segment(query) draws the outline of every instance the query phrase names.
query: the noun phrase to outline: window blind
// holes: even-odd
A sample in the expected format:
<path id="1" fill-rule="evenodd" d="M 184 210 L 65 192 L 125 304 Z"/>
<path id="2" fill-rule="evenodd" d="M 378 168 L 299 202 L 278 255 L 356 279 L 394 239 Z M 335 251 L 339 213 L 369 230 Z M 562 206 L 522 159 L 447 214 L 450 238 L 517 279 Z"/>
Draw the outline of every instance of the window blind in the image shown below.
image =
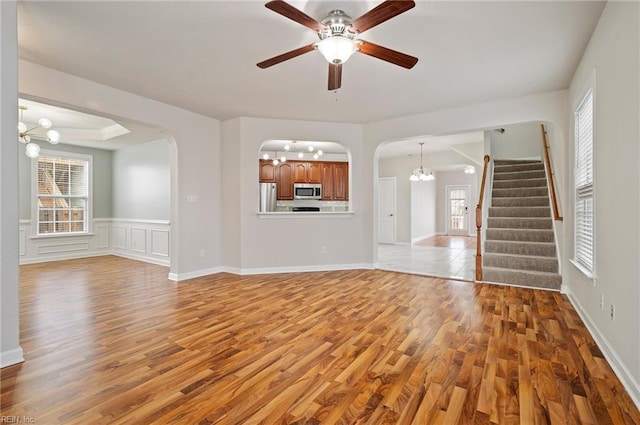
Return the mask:
<path id="1" fill-rule="evenodd" d="M 65 233 L 79 233 L 87 231 L 88 178 L 88 162 L 83 160 L 48 156 L 39 156 L 37 160 L 37 198 L 38 234 Z"/>
<path id="2" fill-rule="evenodd" d="M 593 105 L 593 95 L 590 90 L 585 96 L 575 112 L 575 223 L 575 251 L 574 256 L 575 260 L 589 271 L 593 272 L 594 258 L 594 211 L 593 170 L 593 124 L 594 120 Z"/>

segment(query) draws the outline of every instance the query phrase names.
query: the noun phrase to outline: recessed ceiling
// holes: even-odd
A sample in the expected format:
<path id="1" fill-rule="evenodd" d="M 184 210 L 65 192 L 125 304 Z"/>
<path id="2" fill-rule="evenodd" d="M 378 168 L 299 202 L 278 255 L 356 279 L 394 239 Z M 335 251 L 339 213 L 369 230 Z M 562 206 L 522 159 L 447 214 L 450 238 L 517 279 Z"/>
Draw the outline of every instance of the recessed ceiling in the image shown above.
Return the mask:
<path id="1" fill-rule="evenodd" d="M 264 70 L 257 67 L 256 62 L 318 40 L 312 31 L 265 8 L 263 1 L 143 2 L 29 1 L 18 1 L 18 27 L 19 55 L 22 59 L 222 120 L 243 116 L 362 123 L 567 88 L 605 3 L 596 1 L 469 1 L 418 1 L 416 7 L 364 33 L 364 39 L 416 56 L 420 60 L 413 69 L 408 70 L 365 55 L 354 55 L 344 66 L 341 89 L 336 93 L 326 90 L 327 63 L 318 52 L 312 52 Z M 330 9 L 340 8 L 356 18 L 380 2 L 348 1 L 340 2 L 290 1 L 292 5 L 320 21 Z"/>
<path id="2" fill-rule="evenodd" d="M 110 118 L 98 116 L 52 105 L 45 104 L 27 99 L 19 99 L 19 106 L 26 108 L 21 111 L 21 119 L 29 128 L 34 127 L 40 118 L 47 118 L 52 121 L 52 128 L 60 132 L 61 137 L 60 144 L 76 145 L 108 150 L 114 150 L 135 144 L 148 142 L 162 139 L 167 136 L 162 129 L 147 126 L 121 119 L 115 120 Z M 35 130 L 36 134 L 43 133 Z"/>

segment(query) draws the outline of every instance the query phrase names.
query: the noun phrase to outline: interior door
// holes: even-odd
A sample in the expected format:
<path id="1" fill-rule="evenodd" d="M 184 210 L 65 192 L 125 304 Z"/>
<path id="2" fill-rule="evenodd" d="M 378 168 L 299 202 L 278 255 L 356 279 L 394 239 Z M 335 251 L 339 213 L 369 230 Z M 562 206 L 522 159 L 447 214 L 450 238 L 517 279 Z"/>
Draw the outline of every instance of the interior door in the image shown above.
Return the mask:
<path id="1" fill-rule="evenodd" d="M 396 231 L 396 177 L 378 178 L 378 242 L 381 243 L 391 244 L 395 243 Z"/>
<path id="2" fill-rule="evenodd" d="M 468 236 L 469 230 L 469 186 L 446 186 L 447 202 L 447 235 L 461 235 Z"/>

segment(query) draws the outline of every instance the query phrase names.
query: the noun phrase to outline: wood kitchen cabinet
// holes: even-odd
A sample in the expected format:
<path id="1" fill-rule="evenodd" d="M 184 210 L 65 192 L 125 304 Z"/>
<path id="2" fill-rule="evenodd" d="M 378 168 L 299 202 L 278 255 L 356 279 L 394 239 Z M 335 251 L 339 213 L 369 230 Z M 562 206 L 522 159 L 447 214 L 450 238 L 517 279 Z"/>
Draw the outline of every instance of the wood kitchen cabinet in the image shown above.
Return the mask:
<path id="1" fill-rule="evenodd" d="M 344 162 L 334 162 L 333 183 L 333 200 L 341 200 L 345 201 L 349 199 L 348 194 L 349 186 L 348 163 Z"/>
<path id="2" fill-rule="evenodd" d="M 333 200 L 333 196 L 334 162 L 321 162 L 321 180 L 323 188 L 322 189 L 322 200 Z"/>
<path id="3" fill-rule="evenodd" d="M 294 164 L 294 183 L 321 183 L 321 162 L 313 162 L 291 161 L 292 164 Z"/>
<path id="4" fill-rule="evenodd" d="M 271 160 L 260 160 L 259 165 L 259 181 L 261 182 L 276 183 L 276 168 Z"/>
<path id="5" fill-rule="evenodd" d="M 339 200 L 344 201 L 348 200 L 348 162 L 321 162 L 321 180 L 323 188 L 322 200 Z"/>
<path id="6" fill-rule="evenodd" d="M 276 168 L 277 200 L 294 200 L 293 186 L 294 168 L 290 162 L 284 162 L 286 163 L 280 163 Z"/>
<path id="7" fill-rule="evenodd" d="M 294 200 L 293 183 L 321 183 L 323 188 L 322 200 L 330 201 L 335 200 L 344 201 L 348 200 L 349 183 L 348 162 L 300 161 L 288 161 L 274 166 L 271 160 L 259 160 L 259 172 L 260 182 L 275 182 L 277 186 L 277 200 Z"/>

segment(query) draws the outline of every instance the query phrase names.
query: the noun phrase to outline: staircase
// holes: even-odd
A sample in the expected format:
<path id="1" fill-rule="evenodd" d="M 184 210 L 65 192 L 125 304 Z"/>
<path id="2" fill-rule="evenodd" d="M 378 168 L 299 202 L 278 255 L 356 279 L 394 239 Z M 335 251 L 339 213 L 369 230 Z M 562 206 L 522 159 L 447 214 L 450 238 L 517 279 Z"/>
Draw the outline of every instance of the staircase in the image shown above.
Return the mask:
<path id="1" fill-rule="evenodd" d="M 491 205 L 488 216 L 483 261 L 483 281 L 512 284 L 559 290 L 561 285 L 553 226 L 547 186 L 547 181 L 543 161 L 495 160 L 494 165 L 494 172 Z"/>

